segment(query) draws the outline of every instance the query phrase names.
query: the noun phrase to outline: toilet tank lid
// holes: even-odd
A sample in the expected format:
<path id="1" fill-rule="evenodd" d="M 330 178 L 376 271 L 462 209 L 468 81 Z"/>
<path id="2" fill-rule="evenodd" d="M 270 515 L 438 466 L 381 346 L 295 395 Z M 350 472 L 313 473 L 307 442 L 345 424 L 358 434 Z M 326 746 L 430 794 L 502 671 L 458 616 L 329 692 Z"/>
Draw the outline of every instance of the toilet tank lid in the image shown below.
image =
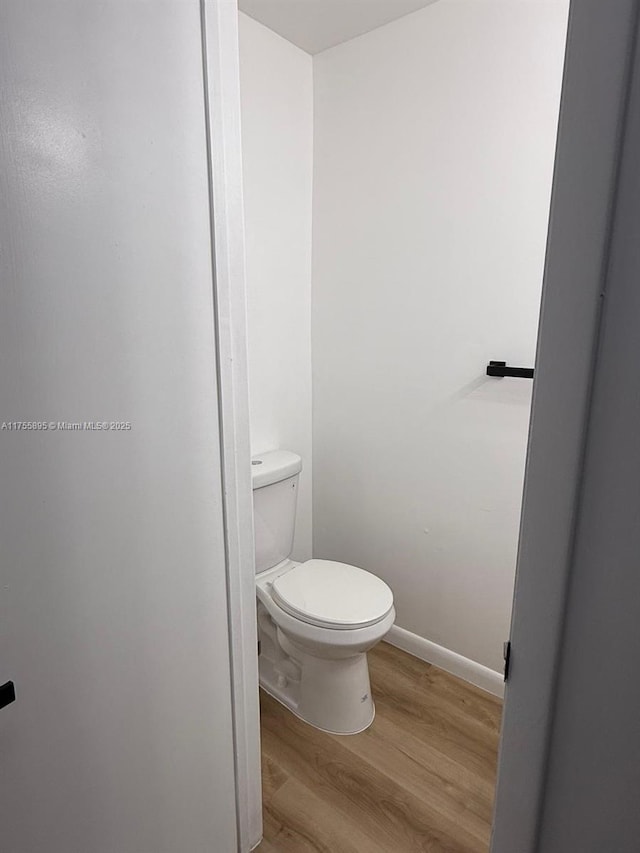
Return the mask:
<path id="1" fill-rule="evenodd" d="M 302 458 L 293 452 L 282 450 L 275 450 L 253 456 L 251 461 L 252 485 L 253 490 L 282 481 L 298 474 L 302 468 Z"/>

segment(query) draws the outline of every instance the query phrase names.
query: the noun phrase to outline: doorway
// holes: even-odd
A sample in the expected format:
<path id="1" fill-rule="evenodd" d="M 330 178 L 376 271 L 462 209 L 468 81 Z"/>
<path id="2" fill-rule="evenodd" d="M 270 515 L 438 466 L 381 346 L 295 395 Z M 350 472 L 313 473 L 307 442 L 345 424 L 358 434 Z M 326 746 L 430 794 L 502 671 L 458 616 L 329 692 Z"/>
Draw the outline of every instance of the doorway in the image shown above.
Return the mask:
<path id="1" fill-rule="evenodd" d="M 384 579 L 393 590 L 398 617 L 386 640 L 405 653 L 400 668 L 410 669 L 417 658 L 425 680 L 438 671 L 500 699 L 503 689 L 503 644 L 509 634 L 532 384 L 529 376 L 509 375 L 509 368 L 533 370 L 569 3 L 456 3 L 440 0 L 364 33 L 310 53 L 285 36 L 282 22 L 262 20 L 255 4 L 240 19 L 240 63 L 243 112 L 252 446 L 254 454 L 278 448 L 293 450 L 303 458 L 293 559 L 325 558 L 363 567 Z M 486 375 L 490 361 L 507 362 L 505 378 Z M 377 655 L 397 653 L 382 646 Z"/>

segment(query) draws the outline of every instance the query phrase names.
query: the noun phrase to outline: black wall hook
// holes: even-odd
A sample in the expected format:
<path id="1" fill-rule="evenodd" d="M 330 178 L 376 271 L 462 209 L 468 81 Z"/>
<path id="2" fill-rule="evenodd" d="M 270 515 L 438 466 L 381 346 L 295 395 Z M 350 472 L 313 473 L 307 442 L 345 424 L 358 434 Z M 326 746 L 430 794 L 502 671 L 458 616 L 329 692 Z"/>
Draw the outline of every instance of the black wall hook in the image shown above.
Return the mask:
<path id="1" fill-rule="evenodd" d="M 502 361 L 490 361 L 485 373 L 489 376 L 501 378 L 505 377 L 530 378 L 534 377 L 534 368 L 507 367 L 506 362 Z"/>

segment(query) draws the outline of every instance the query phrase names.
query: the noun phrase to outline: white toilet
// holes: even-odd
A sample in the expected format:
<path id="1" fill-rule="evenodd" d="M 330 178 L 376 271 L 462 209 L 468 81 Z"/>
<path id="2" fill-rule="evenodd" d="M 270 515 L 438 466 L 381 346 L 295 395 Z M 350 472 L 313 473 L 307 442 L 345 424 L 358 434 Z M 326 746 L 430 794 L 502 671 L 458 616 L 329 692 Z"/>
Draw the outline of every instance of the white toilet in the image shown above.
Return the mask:
<path id="1" fill-rule="evenodd" d="M 273 451 L 252 458 L 252 476 L 255 530 L 260 685 L 304 721 L 324 731 L 339 734 L 355 734 L 367 728 L 373 720 L 375 711 L 371 696 L 366 652 L 382 639 L 392 626 L 395 618 L 392 592 L 384 582 L 371 573 L 343 563 L 313 559 L 300 564 L 289 559 L 293 543 L 298 481 L 302 463 L 300 456 L 287 451 Z"/>

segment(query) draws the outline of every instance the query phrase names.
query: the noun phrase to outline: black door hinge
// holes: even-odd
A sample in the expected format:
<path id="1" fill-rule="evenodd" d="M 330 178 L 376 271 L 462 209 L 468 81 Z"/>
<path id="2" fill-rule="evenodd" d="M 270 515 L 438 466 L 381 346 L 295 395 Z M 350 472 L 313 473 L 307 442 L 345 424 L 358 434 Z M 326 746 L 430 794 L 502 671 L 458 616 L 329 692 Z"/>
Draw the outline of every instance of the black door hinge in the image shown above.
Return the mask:
<path id="1" fill-rule="evenodd" d="M 1 709 L 14 702 L 16 698 L 14 683 L 9 681 L 0 687 L 0 709 Z"/>
<path id="2" fill-rule="evenodd" d="M 511 654 L 511 641 L 506 641 L 503 645 L 504 667 L 504 679 L 505 683 L 508 680 L 510 664 Z"/>

